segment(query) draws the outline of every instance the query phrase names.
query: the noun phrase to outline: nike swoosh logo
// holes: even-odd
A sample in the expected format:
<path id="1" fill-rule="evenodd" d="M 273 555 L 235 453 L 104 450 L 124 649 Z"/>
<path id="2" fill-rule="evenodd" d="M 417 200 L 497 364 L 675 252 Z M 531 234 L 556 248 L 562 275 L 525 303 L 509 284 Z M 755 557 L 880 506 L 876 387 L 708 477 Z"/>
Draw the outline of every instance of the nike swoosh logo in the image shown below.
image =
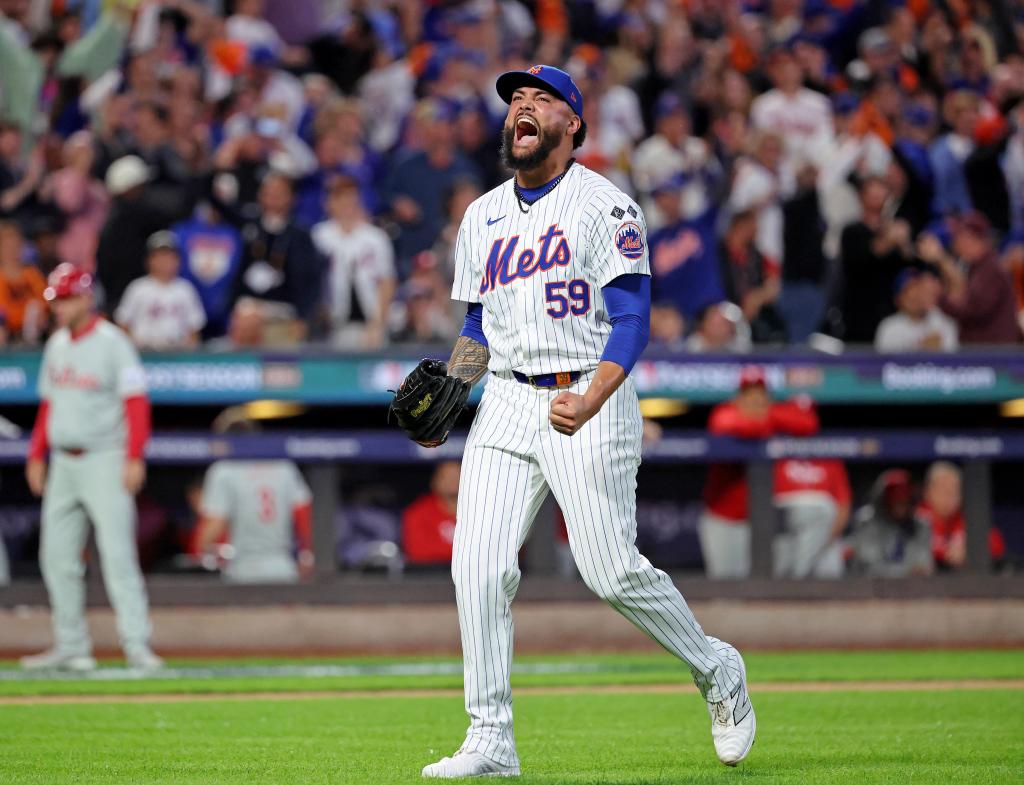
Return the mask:
<path id="1" fill-rule="evenodd" d="M 734 706 L 734 724 L 737 725 L 751 712 L 752 709 L 747 692 L 745 690 L 741 696 L 736 696 L 737 700 Z"/>
<path id="2" fill-rule="evenodd" d="M 497 218 L 493 219 L 488 219 L 487 221 L 487 225 L 490 226 L 496 223 L 501 220 L 506 216 L 502 215 Z"/>

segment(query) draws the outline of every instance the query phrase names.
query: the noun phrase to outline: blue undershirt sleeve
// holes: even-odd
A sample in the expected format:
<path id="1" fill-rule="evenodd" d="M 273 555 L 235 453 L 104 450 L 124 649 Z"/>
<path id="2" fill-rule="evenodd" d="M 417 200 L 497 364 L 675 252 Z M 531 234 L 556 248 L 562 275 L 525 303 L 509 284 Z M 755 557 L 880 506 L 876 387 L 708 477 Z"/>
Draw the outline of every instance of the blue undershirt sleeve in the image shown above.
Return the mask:
<path id="1" fill-rule="evenodd" d="M 468 337 L 484 346 L 488 346 L 487 340 L 483 332 L 482 323 L 482 304 L 478 303 L 471 303 L 468 307 L 463 326 L 459 336 Z"/>
<path id="2" fill-rule="evenodd" d="M 625 274 L 617 277 L 602 288 L 607 310 L 612 326 L 612 331 L 602 355 L 602 361 L 610 361 L 620 365 L 629 373 L 648 342 L 650 329 L 651 279 L 649 275 L 635 274 Z"/>

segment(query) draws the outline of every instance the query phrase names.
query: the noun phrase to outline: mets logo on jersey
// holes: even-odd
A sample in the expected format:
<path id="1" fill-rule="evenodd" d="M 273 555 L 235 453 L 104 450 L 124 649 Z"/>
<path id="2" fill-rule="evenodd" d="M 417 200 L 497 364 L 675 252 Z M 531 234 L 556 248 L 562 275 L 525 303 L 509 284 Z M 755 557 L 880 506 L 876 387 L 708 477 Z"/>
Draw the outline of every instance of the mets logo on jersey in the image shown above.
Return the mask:
<path id="1" fill-rule="evenodd" d="M 622 256 L 631 261 L 639 260 L 643 255 L 645 248 L 644 238 L 640 227 L 637 223 L 630 221 L 620 225 L 615 237 L 615 245 Z"/>
<path id="2" fill-rule="evenodd" d="M 516 280 L 528 278 L 539 272 L 547 271 L 556 266 L 567 266 L 573 257 L 567 240 L 557 224 L 552 224 L 537 239 L 537 247 L 525 247 L 515 256 L 520 240 L 520 235 L 495 240 L 490 250 L 485 266 L 479 293 L 483 295 L 499 286 L 506 286 Z"/>

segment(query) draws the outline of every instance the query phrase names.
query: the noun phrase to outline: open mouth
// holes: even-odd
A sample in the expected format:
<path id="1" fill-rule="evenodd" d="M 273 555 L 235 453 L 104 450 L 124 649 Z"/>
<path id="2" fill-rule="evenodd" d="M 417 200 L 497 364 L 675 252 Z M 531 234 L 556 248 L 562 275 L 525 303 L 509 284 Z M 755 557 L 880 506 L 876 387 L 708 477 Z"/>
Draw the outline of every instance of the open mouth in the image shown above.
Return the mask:
<path id="1" fill-rule="evenodd" d="M 515 138 L 516 142 L 525 143 L 530 143 L 536 140 L 539 136 L 539 124 L 529 116 L 523 115 L 516 120 L 515 129 Z"/>

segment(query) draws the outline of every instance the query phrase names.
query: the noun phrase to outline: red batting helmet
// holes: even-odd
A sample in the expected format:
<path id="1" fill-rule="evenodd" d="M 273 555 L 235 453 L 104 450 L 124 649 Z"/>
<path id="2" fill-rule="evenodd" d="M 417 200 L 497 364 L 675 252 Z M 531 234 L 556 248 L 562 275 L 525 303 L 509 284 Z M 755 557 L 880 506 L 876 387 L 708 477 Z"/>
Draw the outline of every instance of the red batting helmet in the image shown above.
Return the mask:
<path id="1" fill-rule="evenodd" d="M 48 285 L 44 292 L 44 298 L 49 301 L 62 298 L 80 295 L 91 290 L 92 276 L 74 265 L 66 262 L 57 266 L 50 275 L 48 279 Z"/>

